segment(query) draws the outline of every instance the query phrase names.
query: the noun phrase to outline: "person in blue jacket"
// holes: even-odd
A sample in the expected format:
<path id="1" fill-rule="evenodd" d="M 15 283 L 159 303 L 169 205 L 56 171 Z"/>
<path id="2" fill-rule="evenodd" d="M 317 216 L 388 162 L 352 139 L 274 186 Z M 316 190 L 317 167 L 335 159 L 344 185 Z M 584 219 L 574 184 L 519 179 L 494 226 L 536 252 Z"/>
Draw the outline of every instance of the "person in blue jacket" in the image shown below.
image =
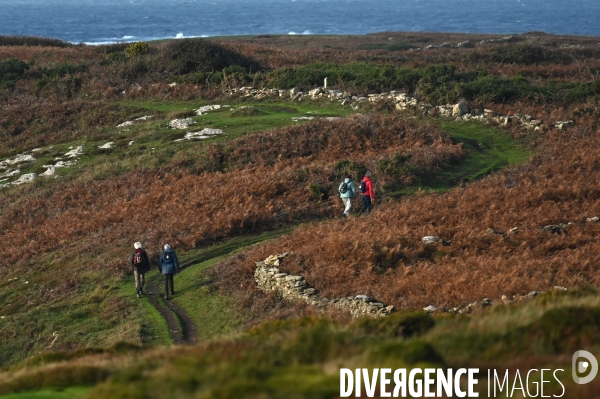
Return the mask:
<path id="1" fill-rule="evenodd" d="M 179 274 L 179 263 L 175 252 L 169 244 L 165 244 L 163 253 L 162 253 L 160 258 L 158 267 L 160 272 L 164 275 L 165 286 L 164 297 L 165 300 L 169 299 L 169 292 L 171 296 L 175 295 L 173 279 L 174 274 Z"/>
<path id="2" fill-rule="evenodd" d="M 345 209 L 343 215 L 348 217 L 351 211 L 353 199 L 357 196 L 356 188 L 352 180 L 351 175 L 347 174 L 344 179 L 340 184 L 338 190 Z"/>

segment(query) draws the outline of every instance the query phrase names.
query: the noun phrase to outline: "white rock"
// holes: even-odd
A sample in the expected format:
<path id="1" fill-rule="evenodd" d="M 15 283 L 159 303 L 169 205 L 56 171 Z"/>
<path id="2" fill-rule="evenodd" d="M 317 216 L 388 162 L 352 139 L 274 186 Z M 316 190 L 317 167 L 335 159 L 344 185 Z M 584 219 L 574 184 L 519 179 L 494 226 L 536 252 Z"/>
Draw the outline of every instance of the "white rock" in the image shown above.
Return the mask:
<path id="1" fill-rule="evenodd" d="M 595 217 L 587 218 L 586 221 L 589 222 L 598 222 L 599 219 L 600 221 L 600 218 L 596 216 Z"/>
<path id="2" fill-rule="evenodd" d="M 438 241 L 439 239 L 439 237 L 435 236 L 426 236 L 422 238 L 422 243 L 425 245 L 429 245 L 434 243 Z"/>
<path id="3" fill-rule="evenodd" d="M 149 119 L 153 117 L 152 115 L 147 115 L 134 119 L 137 121 L 144 121 Z"/>
<path id="4" fill-rule="evenodd" d="M 574 125 L 574 122 L 571 120 L 567 120 L 569 121 L 559 121 L 554 124 L 555 127 L 560 130 L 563 130 Z"/>
<path id="5" fill-rule="evenodd" d="M 132 121 L 126 121 L 122 123 L 117 125 L 118 129 L 120 127 L 124 127 L 133 125 L 135 123 Z"/>
<path id="6" fill-rule="evenodd" d="M 184 137 L 180 139 L 174 140 L 174 142 L 183 141 L 183 140 L 200 139 L 205 139 L 218 135 L 225 133 L 220 129 L 209 128 L 205 128 L 200 131 L 196 132 L 190 132 L 186 133 Z"/>
<path id="7" fill-rule="evenodd" d="M 97 147 L 100 149 L 112 149 L 114 146 L 114 142 L 108 142 L 100 146 Z"/>
<path id="8" fill-rule="evenodd" d="M 33 181 L 36 177 L 37 175 L 34 173 L 29 173 L 21 176 L 11 184 L 15 185 L 19 185 L 25 183 L 27 183 Z"/>
<path id="9" fill-rule="evenodd" d="M 183 119 L 175 119 L 169 122 L 169 126 L 172 128 L 179 129 L 185 129 L 189 128 L 190 125 L 196 124 L 196 122 L 191 118 L 187 118 Z"/>
<path id="10" fill-rule="evenodd" d="M 468 113 L 469 111 L 468 107 L 465 101 L 460 101 L 459 103 L 453 106 L 452 113 L 453 116 L 458 116 L 460 117 Z"/>
<path id="11" fill-rule="evenodd" d="M 9 165 L 12 165 L 23 162 L 34 161 L 35 159 L 36 158 L 29 154 L 20 154 L 12 158 L 10 158 L 0 162 L 0 167 L 5 168 Z"/>
<path id="12" fill-rule="evenodd" d="M 130 146 L 134 144 L 134 140 L 132 140 L 127 144 Z"/>
<path id="13" fill-rule="evenodd" d="M 55 174 L 56 170 L 56 169 L 75 165 L 77 163 L 74 161 L 60 161 L 53 165 L 44 165 L 42 166 L 48 169 L 40 175 L 44 176 L 50 176 Z"/>
<path id="14" fill-rule="evenodd" d="M 83 146 L 79 146 L 75 148 L 69 147 L 70 151 L 64 154 L 66 156 L 70 158 L 73 158 L 78 156 L 82 154 L 83 152 L 84 147 Z"/>
<path id="15" fill-rule="evenodd" d="M 6 178 L 14 176 L 20 173 L 20 170 L 18 169 L 17 169 L 10 171 L 10 170 L 5 173 L 1 175 L 0 176 L 2 178 Z"/>
<path id="16" fill-rule="evenodd" d="M 56 167 L 52 165 L 43 165 L 48 169 L 39 175 L 42 176 L 50 176 L 54 175 L 56 171 Z"/>
<path id="17" fill-rule="evenodd" d="M 228 105 L 222 105 L 214 104 L 216 105 L 211 105 L 203 106 L 196 110 L 196 115 L 202 115 L 209 111 L 220 109 L 226 107 L 231 107 Z"/>
<path id="18" fill-rule="evenodd" d="M 428 305 L 428 306 L 423 308 L 426 312 L 431 313 L 435 312 L 437 308 L 436 307 L 432 305 Z"/>

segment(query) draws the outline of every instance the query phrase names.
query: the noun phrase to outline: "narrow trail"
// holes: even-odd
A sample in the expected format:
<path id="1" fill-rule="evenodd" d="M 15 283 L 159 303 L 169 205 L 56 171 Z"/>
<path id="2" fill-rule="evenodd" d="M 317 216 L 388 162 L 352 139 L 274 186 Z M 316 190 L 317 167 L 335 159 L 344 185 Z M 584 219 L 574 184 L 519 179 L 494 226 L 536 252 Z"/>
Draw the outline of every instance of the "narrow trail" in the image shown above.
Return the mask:
<path id="1" fill-rule="evenodd" d="M 174 299 L 164 300 L 162 296 L 164 293 L 164 282 L 162 274 L 158 273 L 151 275 L 147 274 L 144 296 L 152 305 L 160 314 L 166 322 L 169 330 L 170 336 L 174 344 L 193 344 L 197 342 L 198 336 L 197 326 L 182 307 L 177 302 L 177 294 Z M 275 238 L 292 231 L 293 227 L 287 227 L 274 231 L 266 232 L 259 235 L 247 237 L 239 237 L 233 238 L 219 245 L 191 254 L 182 254 L 180 261 L 180 270 L 182 271 L 189 267 L 196 265 L 214 258 L 225 256 L 243 247 L 253 245 L 268 239 Z M 177 293 L 177 282 L 175 288 Z"/>
<path id="2" fill-rule="evenodd" d="M 162 274 L 157 274 L 148 278 L 146 284 L 146 289 L 144 295 L 157 310 L 165 320 L 167 324 L 171 338 L 175 344 L 194 344 L 197 340 L 197 327 L 183 309 L 171 299 L 167 300 L 162 299 L 163 291 L 163 278 Z"/>

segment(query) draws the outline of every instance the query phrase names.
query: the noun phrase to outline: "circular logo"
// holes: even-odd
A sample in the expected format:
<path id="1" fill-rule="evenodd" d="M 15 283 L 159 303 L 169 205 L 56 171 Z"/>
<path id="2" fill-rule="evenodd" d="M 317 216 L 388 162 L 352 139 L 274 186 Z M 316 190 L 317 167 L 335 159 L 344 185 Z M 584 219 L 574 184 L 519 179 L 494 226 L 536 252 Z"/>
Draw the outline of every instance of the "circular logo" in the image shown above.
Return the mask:
<path id="1" fill-rule="evenodd" d="M 582 350 L 578 350 L 580 351 L 575 352 L 572 358 L 572 373 L 575 383 L 580 384 L 586 384 L 592 381 L 596 376 L 598 372 L 598 362 L 596 358 L 589 352 Z M 584 375 L 586 374 L 588 375 L 580 377 L 580 375 Z"/>

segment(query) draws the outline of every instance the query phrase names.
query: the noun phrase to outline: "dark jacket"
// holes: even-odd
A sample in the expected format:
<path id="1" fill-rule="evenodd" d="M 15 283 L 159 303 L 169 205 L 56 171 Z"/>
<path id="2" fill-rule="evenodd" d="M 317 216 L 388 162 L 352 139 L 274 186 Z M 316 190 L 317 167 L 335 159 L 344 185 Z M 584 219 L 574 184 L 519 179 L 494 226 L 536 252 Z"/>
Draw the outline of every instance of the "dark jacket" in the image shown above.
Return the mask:
<path id="1" fill-rule="evenodd" d="M 148 272 L 150 268 L 150 261 L 148 256 L 145 250 L 143 249 L 139 249 L 139 251 L 141 251 L 143 263 L 140 267 L 140 265 L 134 265 L 134 258 L 135 254 L 138 249 L 137 249 L 132 252 L 129 259 L 129 263 L 134 267 L 134 271 L 136 268 L 138 272 Z"/>
<path id="2" fill-rule="evenodd" d="M 176 255 L 174 249 L 168 249 L 163 252 L 160 258 L 159 263 L 159 271 L 163 274 L 172 274 L 179 273 L 179 263 Z"/>
<path id="3" fill-rule="evenodd" d="M 368 196 L 372 199 L 370 200 L 374 200 L 374 192 L 372 183 L 371 179 L 367 176 L 365 176 L 362 181 L 363 181 L 366 183 L 366 187 L 367 191 L 363 193 L 361 191 L 361 195 L 364 196 Z"/>

